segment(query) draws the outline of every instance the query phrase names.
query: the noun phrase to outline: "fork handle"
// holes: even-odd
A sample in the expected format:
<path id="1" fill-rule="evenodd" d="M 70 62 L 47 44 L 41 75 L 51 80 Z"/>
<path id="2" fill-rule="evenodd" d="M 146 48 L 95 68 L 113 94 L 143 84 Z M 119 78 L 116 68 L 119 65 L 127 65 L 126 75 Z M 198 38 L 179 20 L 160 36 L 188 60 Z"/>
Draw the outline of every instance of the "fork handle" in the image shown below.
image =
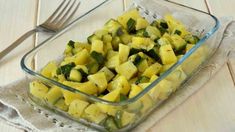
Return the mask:
<path id="1" fill-rule="evenodd" d="M 0 52 L 0 60 L 5 56 L 11 51 L 17 47 L 19 45 L 27 38 L 33 34 L 37 31 L 36 27 L 35 29 L 33 29 L 29 31 L 24 34 L 9 46 L 7 48 Z"/>

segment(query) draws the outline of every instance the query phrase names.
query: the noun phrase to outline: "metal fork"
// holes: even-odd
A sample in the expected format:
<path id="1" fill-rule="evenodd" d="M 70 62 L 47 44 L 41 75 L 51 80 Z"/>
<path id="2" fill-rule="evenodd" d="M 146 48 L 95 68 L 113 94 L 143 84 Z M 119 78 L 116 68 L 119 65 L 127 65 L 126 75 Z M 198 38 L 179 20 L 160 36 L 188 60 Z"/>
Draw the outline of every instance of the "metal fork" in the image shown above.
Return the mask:
<path id="1" fill-rule="evenodd" d="M 27 38 L 33 34 L 37 32 L 46 32 L 55 33 L 62 29 L 69 21 L 75 13 L 80 5 L 80 1 L 77 2 L 77 0 L 64 0 L 63 1 L 53 13 L 45 22 L 33 29 L 29 31 L 24 34 L 18 39 L 14 42 L 8 47 L 2 51 L 0 53 L 0 60 L 11 51 L 17 47 L 19 45 Z M 71 2 L 71 1 L 72 1 L 72 5 Z"/>

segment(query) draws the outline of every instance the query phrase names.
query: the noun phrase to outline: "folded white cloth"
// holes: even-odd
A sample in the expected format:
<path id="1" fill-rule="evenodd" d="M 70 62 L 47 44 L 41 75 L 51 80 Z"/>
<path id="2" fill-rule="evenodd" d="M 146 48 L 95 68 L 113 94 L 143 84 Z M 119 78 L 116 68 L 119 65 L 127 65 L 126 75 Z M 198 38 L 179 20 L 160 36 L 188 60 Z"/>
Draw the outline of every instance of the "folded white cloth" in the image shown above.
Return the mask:
<path id="1" fill-rule="evenodd" d="M 97 131 L 93 129 L 54 113 L 34 104 L 28 97 L 26 87 L 28 87 L 29 82 L 24 78 L 22 79 L 7 85 L 0 88 L 0 114 L 1 120 L 21 129 L 24 129 L 28 131 L 70 131 L 68 132 L 77 131 Z M 190 96 L 202 87 L 222 66 L 227 60 L 227 56 L 231 50 L 235 50 L 235 45 L 231 45 L 235 40 L 235 22 L 232 22 L 232 18 L 220 18 L 221 26 L 216 35 L 217 42 L 220 43 L 220 46 L 214 55 L 209 61 L 205 67 L 204 65 L 194 78 L 187 82 L 187 86 L 179 90 L 172 96 L 161 105 L 142 123 L 137 126 L 133 131 L 144 131 L 148 129 L 165 116 L 171 111 L 182 103 Z"/>

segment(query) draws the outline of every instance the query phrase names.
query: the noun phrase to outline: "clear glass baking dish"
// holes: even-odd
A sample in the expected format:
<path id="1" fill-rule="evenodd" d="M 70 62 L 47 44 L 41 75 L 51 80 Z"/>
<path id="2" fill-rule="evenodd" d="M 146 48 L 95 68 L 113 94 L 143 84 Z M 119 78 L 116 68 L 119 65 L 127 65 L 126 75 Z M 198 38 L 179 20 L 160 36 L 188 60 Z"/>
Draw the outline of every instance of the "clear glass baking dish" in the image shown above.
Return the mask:
<path id="1" fill-rule="evenodd" d="M 79 17 L 61 31 L 52 36 L 41 43 L 36 47 L 24 55 L 21 61 L 21 67 L 27 74 L 29 81 L 35 80 L 39 80 L 49 85 L 55 85 L 62 89 L 78 94 L 84 98 L 91 104 L 98 104 L 106 107 L 111 110 L 108 116 L 115 116 L 116 112 L 121 112 L 128 119 L 127 123 L 116 129 L 111 129 L 111 131 L 126 131 L 134 127 L 141 122 L 157 107 L 166 99 L 170 99 L 170 95 L 187 82 L 190 78 L 194 76 L 194 73 L 200 69 L 200 66 L 204 65 L 211 55 L 215 52 L 219 45 L 215 43 L 215 38 L 213 34 L 216 32 L 219 27 L 219 22 L 216 17 L 205 12 L 181 5 L 173 2 L 162 0 L 135 0 L 128 9 L 137 8 L 141 15 L 150 21 L 161 18 L 166 14 L 170 13 L 177 19 L 181 20 L 191 32 L 200 36 L 200 41 L 172 66 L 143 90 L 133 98 L 120 102 L 113 102 L 107 101 L 92 95 L 90 95 L 43 76 L 39 72 L 49 61 L 54 60 L 60 61 L 63 57 L 62 54 L 66 45 L 69 40 L 74 40 L 85 41 L 88 35 L 89 35 L 96 29 L 100 28 L 105 22 L 111 18 L 115 18 L 119 15 L 121 15 L 123 11 L 119 10 L 113 8 L 113 5 L 120 5 L 120 0 L 106 0 Z M 65 116 L 71 119 L 92 127 L 102 131 L 110 131 L 110 128 L 105 127 L 102 123 L 97 124 L 81 117 L 77 118 L 70 115 L 66 112 L 42 100 L 38 99 L 31 95 L 28 88 L 29 97 L 36 103 L 48 109 L 55 111 L 55 113 Z"/>

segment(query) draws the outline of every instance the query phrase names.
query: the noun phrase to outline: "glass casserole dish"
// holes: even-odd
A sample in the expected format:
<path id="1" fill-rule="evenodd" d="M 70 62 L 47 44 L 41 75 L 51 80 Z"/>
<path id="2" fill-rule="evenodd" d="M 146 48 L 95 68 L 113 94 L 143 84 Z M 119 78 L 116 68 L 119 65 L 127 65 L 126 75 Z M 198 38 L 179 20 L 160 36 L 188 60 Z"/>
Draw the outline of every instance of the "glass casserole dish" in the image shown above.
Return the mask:
<path id="1" fill-rule="evenodd" d="M 45 100 L 40 99 L 31 94 L 29 86 L 27 89 L 30 97 L 34 102 L 69 118 L 95 128 L 102 131 L 126 131 L 134 127 L 146 117 L 157 107 L 189 79 L 193 76 L 195 72 L 199 70 L 201 65 L 205 63 L 216 50 L 218 46 L 214 41 L 213 35 L 219 27 L 219 22 L 215 17 L 205 12 L 177 4 L 172 2 L 161 0 L 135 0 L 131 6 L 127 9 L 137 8 L 141 15 L 149 21 L 162 18 L 167 14 L 172 14 L 177 19 L 181 21 L 186 27 L 192 33 L 200 36 L 200 40 L 192 47 L 188 51 L 185 55 L 178 59 L 176 63 L 172 65 L 165 66 L 164 69 L 165 72 L 151 82 L 145 85 L 144 89 L 135 96 L 129 99 L 119 102 L 108 101 L 93 95 L 88 94 L 41 75 L 39 72 L 49 61 L 54 60 L 60 62 L 63 58 L 62 54 L 65 46 L 69 40 L 78 40 L 85 41 L 85 39 L 97 29 L 103 26 L 103 24 L 111 18 L 115 18 L 123 13 L 123 11 L 113 11 L 111 4 L 112 5 L 118 5 L 121 0 L 107 0 L 102 3 L 77 19 L 61 31 L 41 43 L 36 47 L 23 56 L 21 63 L 21 67 L 27 74 L 27 76 L 30 81 L 39 80 L 51 88 L 55 86 L 62 90 L 76 94 L 86 101 L 79 102 L 81 110 L 79 116 L 73 116 L 67 113 L 68 109 L 67 106 L 63 105 L 63 97 L 52 104 Z M 83 116 L 86 110 L 88 112 L 95 113 L 96 116 Z M 103 108 L 105 112 L 95 111 L 91 110 L 97 109 L 97 105 Z M 35 66 L 31 63 L 36 60 Z M 110 13 L 106 11 L 110 9 Z M 88 111 L 87 108 L 91 108 Z"/>

